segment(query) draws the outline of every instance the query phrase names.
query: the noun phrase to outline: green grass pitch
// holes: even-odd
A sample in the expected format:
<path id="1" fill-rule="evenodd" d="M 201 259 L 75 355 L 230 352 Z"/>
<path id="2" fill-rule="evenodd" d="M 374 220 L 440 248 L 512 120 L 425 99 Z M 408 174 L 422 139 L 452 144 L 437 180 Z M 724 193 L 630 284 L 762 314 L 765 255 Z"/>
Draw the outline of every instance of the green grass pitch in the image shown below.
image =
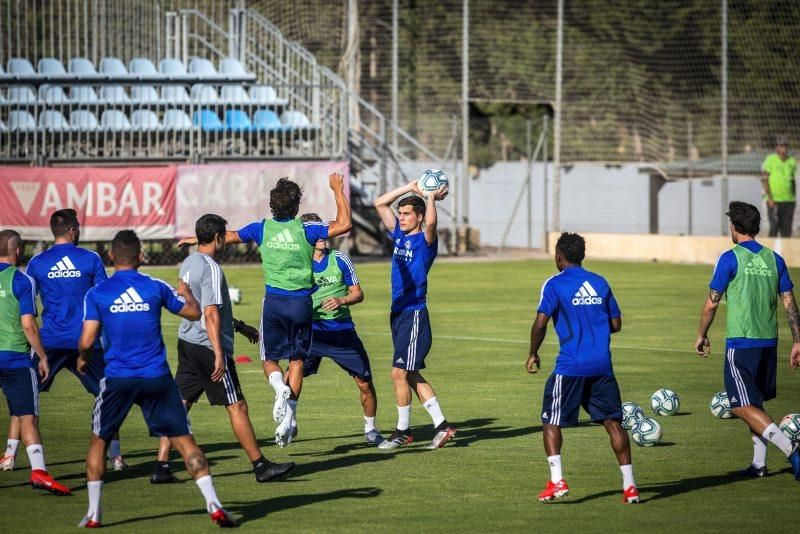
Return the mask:
<path id="1" fill-rule="evenodd" d="M 599 262 L 588 262 L 586 267 L 607 276 L 623 310 L 623 331 L 613 337 L 614 363 L 625 401 L 638 401 L 649 414 L 649 396 L 657 389 L 668 386 L 681 396 L 680 415 L 659 418 L 665 434 L 661 446 L 633 449 L 634 470 L 644 503 L 630 507 L 621 505 L 621 478 L 603 427 L 584 425 L 564 431 L 563 465 L 571 490 L 569 497 L 546 506 L 535 501 L 549 475 L 541 443 L 540 408 L 544 383 L 552 368 L 558 345 L 552 327 L 545 342 L 541 374 L 530 377 L 524 369 L 530 327 L 542 281 L 555 272 L 552 261 L 481 262 L 469 263 L 439 261 L 431 271 L 428 297 L 435 342 L 425 375 L 434 386 L 447 418 L 460 430 L 456 441 L 435 452 L 424 448 L 433 433 L 429 417 L 416 400 L 411 414 L 416 443 L 396 452 L 381 451 L 362 445 L 363 421 L 356 388 L 351 379 L 329 360 L 305 385 L 299 409 L 299 439 L 287 449 L 278 449 L 272 442 L 272 390 L 267 386 L 254 348 L 237 336 L 237 354 L 248 354 L 256 361 L 238 367 L 254 426 L 267 458 L 299 464 L 287 480 L 257 485 L 247 459 L 232 435 L 225 411 L 201 401 L 191 412 L 194 434 L 209 457 L 218 495 L 244 528 L 289 532 L 343 532 L 379 530 L 392 532 L 577 530 L 594 531 L 796 531 L 795 512 L 800 499 L 800 484 L 794 481 L 782 456 L 771 447 L 767 461 L 772 473 L 766 480 L 741 480 L 730 473 L 748 465 L 753 447 L 745 426 L 737 420 L 715 420 L 707 408 L 711 396 L 723 387 L 724 305 L 711 332 L 713 354 L 706 362 L 693 354 L 692 345 L 711 270 L 707 267 Z M 41 396 L 41 425 L 50 473 L 76 489 L 73 497 L 57 498 L 27 488 L 27 459 L 21 446 L 16 471 L 0 473 L 1 531 L 65 531 L 75 526 L 87 508 L 83 462 L 89 438 L 92 400 L 69 373 L 60 374 L 51 392 Z M 157 440 L 149 438 L 138 408 L 134 408 L 122 429 L 123 450 L 131 469 L 107 475 L 103 500 L 104 524 L 116 531 L 198 532 L 213 528 L 205 514 L 200 493 L 180 465 L 180 486 L 151 486 L 148 480 Z M 396 412 L 389 373 L 391 350 L 388 321 L 389 269 L 386 263 L 357 266 L 367 300 L 353 309 L 357 326 L 371 356 L 379 399 L 378 426 L 388 434 L 396 421 Z M 778 398 L 766 406 L 774 418 L 800 409 L 800 375 L 788 369 L 788 334 L 782 312 Z M 231 266 L 226 269 L 229 284 L 242 288 L 245 300 L 235 308 L 236 316 L 257 325 L 263 288 L 259 266 Z M 177 319 L 165 313 L 162 324 L 174 371 Z M 144 269 L 169 281 L 177 279 L 177 268 Z M 8 424 L 4 410 L 0 428 Z"/>

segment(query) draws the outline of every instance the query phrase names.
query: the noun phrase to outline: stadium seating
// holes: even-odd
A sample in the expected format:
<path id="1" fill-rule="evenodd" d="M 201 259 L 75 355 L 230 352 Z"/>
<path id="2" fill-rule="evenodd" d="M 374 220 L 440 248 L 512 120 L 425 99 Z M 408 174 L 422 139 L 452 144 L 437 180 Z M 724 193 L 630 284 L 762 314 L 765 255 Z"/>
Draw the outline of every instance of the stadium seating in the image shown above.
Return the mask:
<path id="1" fill-rule="evenodd" d="M 79 104 L 94 104 L 99 102 L 99 99 L 95 90 L 93 87 L 84 85 L 78 85 L 70 87 L 70 101 Z"/>
<path id="2" fill-rule="evenodd" d="M 70 128 L 69 122 L 60 111 L 46 110 L 39 113 L 38 124 L 39 128 L 52 131 L 68 131 Z"/>
<path id="3" fill-rule="evenodd" d="M 70 101 L 66 94 L 61 86 L 53 85 L 43 85 L 39 87 L 38 94 L 38 101 L 47 104 L 64 104 Z"/>
<path id="4" fill-rule="evenodd" d="M 107 57 L 102 59 L 99 66 L 100 68 L 100 73 L 109 76 L 117 78 L 125 77 L 129 77 L 130 75 L 124 64 L 120 59 L 112 57 Z"/>
<path id="5" fill-rule="evenodd" d="M 94 113 L 86 110 L 74 110 L 70 115 L 70 128 L 77 131 L 96 131 L 98 128 L 98 122 Z"/>
<path id="6" fill-rule="evenodd" d="M 110 104 L 130 104 L 131 100 L 128 96 L 123 86 L 119 85 L 112 85 L 108 86 L 102 86 L 100 94 L 100 100 Z"/>
<path id="7" fill-rule="evenodd" d="M 82 78 L 95 78 L 99 76 L 92 62 L 85 58 L 73 58 L 69 60 L 68 68 L 68 72 L 76 75 Z"/>
<path id="8" fill-rule="evenodd" d="M 133 129 L 139 131 L 160 131 L 162 127 L 157 115 L 153 111 L 140 109 L 134 111 L 131 115 L 131 121 Z"/>
<path id="9" fill-rule="evenodd" d="M 0 132 L 7 132 L 8 130 L 8 129 L 2 119 L 0 119 Z"/>
<path id="10" fill-rule="evenodd" d="M 266 109 L 260 109 L 255 112 L 253 118 L 253 126 L 256 131 L 267 131 L 276 132 L 281 131 L 284 129 L 280 119 L 275 111 Z"/>
<path id="11" fill-rule="evenodd" d="M 133 85 L 131 88 L 131 101 L 141 104 L 154 104 L 160 101 L 157 91 L 153 86 L 143 85 Z"/>
<path id="12" fill-rule="evenodd" d="M 55 58 L 41 58 L 38 63 L 38 72 L 40 75 L 51 76 L 62 76 L 67 74 L 61 62 Z"/>
<path id="13" fill-rule="evenodd" d="M 206 132 L 220 132 L 224 130 L 224 126 L 215 112 L 209 109 L 202 109 L 195 112 L 193 116 L 193 124 Z"/>
<path id="14" fill-rule="evenodd" d="M 36 130 L 36 121 L 32 114 L 27 111 L 13 110 L 9 112 L 9 131 L 31 132 Z"/>
<path id="15" fill-rule="evenodd" d="M 164 112 L 163 123 L 164 130 L 187 131 L 193 129 L 192 121 L 189 117 L 183 110 L 175 109 L 168 109 Z"/>
<path id="16" fill-rule="evenodd" d="M 120 132 L 132 130 L 132 126 L 126 115 L 121 111 L 111 109 L 113 110 L 107 110 L 102 113 L 100 128 L 107 131 Z"/>
<path id="17" fill-rule="evenodd" d="M 7 68 L 8 74 L 18 76 L 35 76 L 36 72 L 33 66 L 27 58 L 12 58 L 8 60 Z"/>
<path id="18" fill-rule="evenodd" d="M 213 104 L 219 102 L 219 96 L 215 88 L 212 86 L 204 84 L 197 84 L 192 87 L 191 94 L 191 98 L 192 100 L 201 104 Z"/>
<path id="19" fill-rule="evenodd" d="M 36 95 L 31 87 L 27 86 L 12 86 L 8 88 L 8 99 L 9 104 L 25 105 L 30 104 L 34 104 L 38 101 Z"/>
<path id="20" fill-rule="evenodd" d="M 129 67 L 130 73 L 142 77 L 156 77 L 160 74 L 156 69 L 152 61 L 146 58 L 136 58 L 131 60 Z"/>
<path id="21" fill-rule="evenodd" d="M 250 97 L 241 85 L 222 85 L 220 98 L 224 103 L 241 104 L 246 104 L 250 103 Z"/>
<path id="22" fill-rule="evenodd" d="M 225 112 L 225 128 L 229 131 L 242 133 L 243 132 L 249 132 L 253 130 L 253 126 L 247 113 L 241 110 L 232 109 Z"/>

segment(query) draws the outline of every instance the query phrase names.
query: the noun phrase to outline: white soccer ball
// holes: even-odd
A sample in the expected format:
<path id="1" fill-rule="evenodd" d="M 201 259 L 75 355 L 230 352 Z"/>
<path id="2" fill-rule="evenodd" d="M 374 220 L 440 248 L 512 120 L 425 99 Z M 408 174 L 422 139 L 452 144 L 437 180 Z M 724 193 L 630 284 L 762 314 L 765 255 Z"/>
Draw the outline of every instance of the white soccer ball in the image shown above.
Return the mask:
<path id="1" fill-rule="evenodd" d="M 657 391 L 651 396 L 651 405 L 652 409 L 657 415 L 666 416 L 670 416 L 675 414 L 678 412 L 680 405 L 680 401 L 678 395 L 672 390 L 664 388 Z"/>
<path id="2" fill-rule="evenodd" d="M 642 408 L 637 404 L 633 402 L 626 402 L 621 405 L 622 413 L 622 424 L 625 429 L 631 430 L 636 422 L 645 418 L 645 414 Z"/>
<path id="3" fill-rule="evenodd" d="M 717 392 L 712 398 L 709 405 L 709 409 L 714 416 L 721 419 L 729 419 L 734 417 L 727 394 L 728 393 L 724 392 Z"/>
<path id="4" fill-rule="evenodd" d="M 241 291 L 238 287 L 230 286 L 229 289 L 229 295 L 230 299 L 233 304 L 240 304 L 242 299 L 242 295 Z"/>
<path id="5" fill-rule="evenodd" d="M 433 192 L 448 184 L 448 179 L 443 171 L 435 169 L 429 169 L 424 171 L 420 177 L 418 178 L 417 185 L 420 191 L 424 193 Z"/>
<path id="6" fill-rule="evenodd" d="M 654 419 L 647 417 L 636 422 L 633 426 L 631 432 L 633 441 L 639 446 L 647 447 L 648 446 L 652 446 L 660 442 L 662 438 L 662 429 L 660 424 Z"/>
<path id="7" fill-rule="evenodd" d="M 793 414 L 789 414 L 783 417 L 779 424 L 780 429 L 788 439 L 794 442 L 800 442 L 800 414 L 795 413 Z"/>

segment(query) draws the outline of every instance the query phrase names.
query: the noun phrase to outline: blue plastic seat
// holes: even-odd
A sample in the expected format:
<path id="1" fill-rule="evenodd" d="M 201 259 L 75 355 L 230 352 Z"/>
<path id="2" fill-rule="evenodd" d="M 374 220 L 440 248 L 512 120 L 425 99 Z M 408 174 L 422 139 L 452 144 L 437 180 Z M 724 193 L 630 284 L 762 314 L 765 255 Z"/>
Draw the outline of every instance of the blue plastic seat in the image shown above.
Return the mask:
<path id="1" fill-rule="evenodd" d="M 223 131 L 225 128 L 223 124 L 216 113 L 209 109 L 202 109 L 195 112 L 193 116 L 193 125 L 200 127 L 203 131 L 210 132 L 216 132 Z"/>
<path id="2" fill-rule="evenodd" d="M 252 130 L 253 126 L 248 115 L 245 111 L 233 109 L 225 111 L 225 126 L 228 131 L 241 132 L 248 132 Z"/>
<path id="3" fill-rule="evenodd" d="M 281 131 L 284 129 L 280 119 L 275 111 L 268 109 L 260 109 L 255 112 L 253 116 L 253 124 L 255 130 L 264 131 Z"/>

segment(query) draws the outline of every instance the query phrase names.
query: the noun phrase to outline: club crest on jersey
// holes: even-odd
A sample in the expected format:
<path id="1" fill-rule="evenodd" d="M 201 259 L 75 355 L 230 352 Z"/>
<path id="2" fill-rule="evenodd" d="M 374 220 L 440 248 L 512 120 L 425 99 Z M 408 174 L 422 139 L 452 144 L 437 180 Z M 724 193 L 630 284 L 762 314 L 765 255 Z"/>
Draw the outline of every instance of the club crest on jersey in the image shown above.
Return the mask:
<path id="1" fill-rule="evenodd" d="M 130 287 L 121 294 L 119 298 L 115 299 L 113 304 L 109 308 L 112 313 L 137 312 L 150 310 L 150 305 L 144 301 L 138 293 L 133 287 Z"/>
<path id="2" fill-rule="evenodd" d="M 572 301 L 572 305 L 598 305 L 603 303 L 602 297 L 599 297 L 594 288 L 590 285 L 588 281 L 585 281 L 576 293 Z"/>
<path id="3" fill-rule="evenodd" d="M 65 256 L 55 264 L 50 270 L 47 275 L 48 279 L 65 278 L 77 278 L 81 277 L 81 271 L 76 269 L 76 267 L 67 256 Z"/>

